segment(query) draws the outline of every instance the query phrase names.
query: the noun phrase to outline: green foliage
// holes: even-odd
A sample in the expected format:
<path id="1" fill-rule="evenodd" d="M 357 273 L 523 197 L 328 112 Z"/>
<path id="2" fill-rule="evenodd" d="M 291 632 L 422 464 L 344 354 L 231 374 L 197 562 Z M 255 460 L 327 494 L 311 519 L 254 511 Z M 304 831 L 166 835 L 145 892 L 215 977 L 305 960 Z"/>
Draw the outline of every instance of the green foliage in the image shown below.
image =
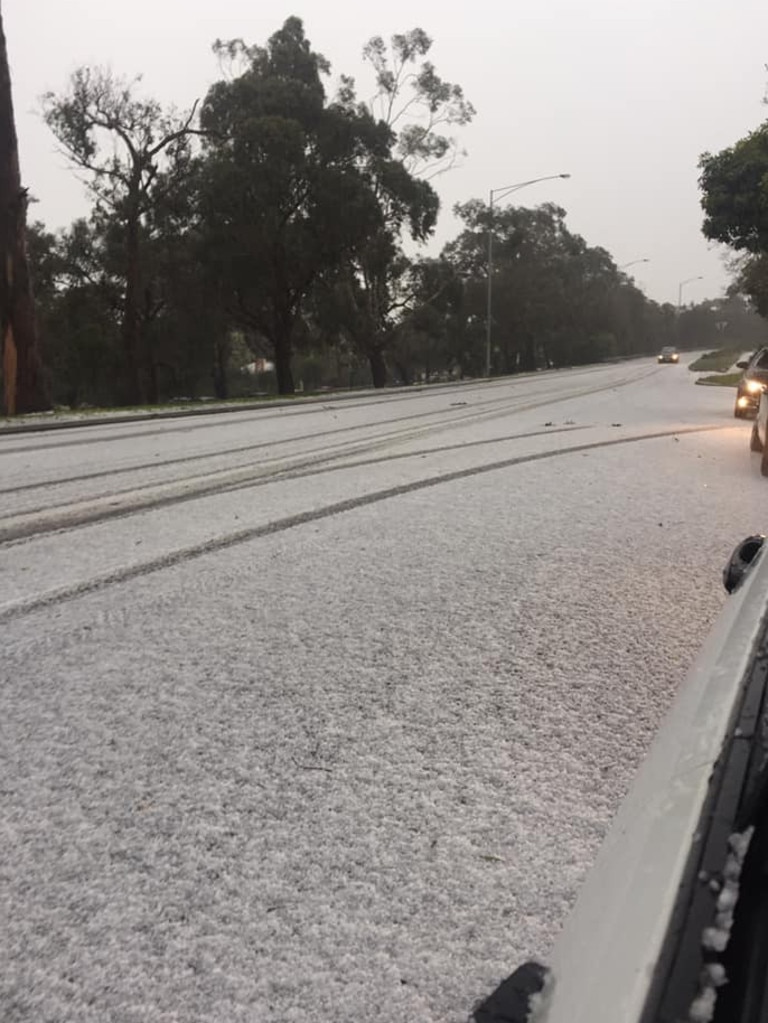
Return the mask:
<path id="1" fill-rule="evenodd" d="M 204 246 L 226 307 L 234 321 L 251 331 L 256 346 L 264 345 L 274 360 L 281 394 L 293 391 L 292 356 L 307 335 L 303 315 L 310 293 L 323 275 L 332 275 L 348 264 L 357 248 L 383 226 L 382 211 L 371 184 L 370 165 L 387 157 L 389 132 L 353 102 L 327 103 L 322 77 L 329 70 L 325 59 L 311 50 L 299 19 L 292 18 L 270 39 L 265 49 L 255 47 L 245 50 L 250 64 L 240 76 L 213 85 L 203 106 L 201 122 L 206 135 L 199 207 Z M 402 216 L 411 216 L 415 201 L 412 196 L 403 196 Z M 233 53 L 235 43 L 224 49 Z"/>
<path id="2" fill-rule="evenodd" d="M 88 186 L 94 198 L 93 223 L 110 263 L 110 271 L 121 287 L 121 319 L 123 399 L 128 403 L 158 399 L 157 363 L 152 354 L 148 322 L 153 317 L 155 284 L 148 279 L 145 252 L 159 204 L 174 204 L 176 191 L 182 186 L 192 164 L 189 138 L 194 129 L 195 106 L 184 118 L 171 111 L 165 113 L 156 101 L 137 98 L 134 92 L 140 79 L 128 82 L 103 69 L 81 68 L 72 74 L 67 92 L 59 97 L 49 92 L 43 99 L 44 118 L 76 168 L 86 173 Z"/>
<path id="3" fill-rule="evenodd" d="M 480 199 L 458 206 L 464 228 L 437 259 L 407 256 L 406 242 L 424 243 L 434 232 L 440 201 L 431 181 L 454 164 L 461 152 L 456 134 L 475 114 L 459 86 L 443 80 L 429 59 L 432 41 L 422 29 L 368 42 L 363 54 L 375 77 L 376 96 L 368 106 L 358 100 L 354 79 L 344 75 L 335 96 L 327 93 L 328 61 L 313 49 L 299 18 L 291 18 L 262 46 L 235 40 L 214 45 L 224 73 L 208 90 L 196 121 L 196 105 L 184 116 L 138 95 L 138 86 L 97 68 L 76 71 L 64 96 L 44 98 L 45 119 L 88 182 L 94 204 L 90 216 L 55 236 L 37 226 L 30 236 L 30 248 L 56 399 L 62 404 L 119 404 L 294 391 L 404 383 L 480 375 L 484 372 L 488 230 L 494 235 L 493 372 L 505 373 L 655 352 L 664 344 L 699 344 L 754 336 L 749 309 L 737 296 L 716 312 L 693 306 L 677 318 L 673 308 L 649 302 L 605 252 L 569 230 L 563 208 L 490 208 Z M 270 364 L 251 373 L 255 359 Z"/>
<path id="4" fill-rule="evenodd" d="M 743 254 L 732 261 L 731 267 L 734 277 L 728 293 L 732 297 L 743 296 L 747 297 L 755 311 L 763 318 L 768 318 L 768 253 Z"/>
<path id="5" fill-rule="evenodd" d="M 705 214 L 702 231 L 707 238 L 726 244 L 741 254 L 733 266 L 735 278 L 731 291 L 732 295 L 741 294 L 747 296 L 760 316 L 768 317 L 768 121 L 734 145 L 716 154 L 704 154 L 700 159 L 702 197 L 701 202 Z"/>
<path id="6" fill-rule="evenodd" d="M 427 34 L 419 28 L 392 37 L 388 46 L 380 36 L 370 39 L 362 54 L 374 71 L 377 91 L 369 111 L 386 135 L 386 153 L 371 153 L 362 165 L 377 201 L 380 225 L 357 245 L 348 265 L 340 273 L 324 277 L 325 293 L 319 302 L 324 328 L 342 338 L 362 358 L 368 359 L 374 386 L 383 386 L 388 378 L 386 355 L 392 353 L 399 381 L 411 379 L 402 354 L 406 345 L 423 349 L 423 335 L 415 332 L 409 320 L 422 301 L 402 246 L 406 232 L 414 241 L 423 242 L 433 233 L 439 208 L 438 196 L 427 180 L 451 168 L 459 152 L 456 139 L 443 131 L 449 127 L 467 125 L 475 114 L 459 86 L 443 81 L 426 57 L 433 43 Z M 354 81 L 344 77 L 339 100 L 349 107 L 355 107 Z"/>
<path id="7" fill-rule="evenodd" d="M 36 287 L 36 298 L 40 323 L 42 347 L 54 404 L 70 406 L 110 404 L 114 397 L 114 383 L 119 367 L 119 327 L 110 283 L 100 265 L 101 255 L 95 248 L 87 224 L 80 220 L 68 231 L 56 236 L 45 231 L 41 224 L 32 224 L 27 232 L 30 264 Z"/>
<path id="8" fill-rule="evenodd" d="M 768 121 L 758 129 L 732 146 L 714 155 L 706 153 L 700 159 L 702 203 L 705 215 L 703 230 L 705 237 L 754 254 L 768 251 Z"/>
<path id="9" fill-rule="evenodd" d="M 443 252 L 465 283 L 469 314 L 485 322 L 488 231 L 493 230 L 494 246 L 492 371 L 508 373 L 544 366 L 572 365 L 652 351 L 665 340 L 673 327 L 668 314 L 648 301 L 618 269 L 606 250 L 590 246 L 566 227 L 564 209 L 549 203 L 534 209 L 518 207 L 495 208 L 492 215 L 486 203 L 475 200 L 455 208 L 466 228 Z"/>
<path id="10" fill-rule="evenodd" d="M 680 313 L 677 324 L 677 344 L 684 349 L 699 349 L 710 346 L 718 350 L 727 349 L 736 354 L 759 347 L 768 341 L 768 327 L 763 319 L 755 313 L 755 309 L 738 294 L 734 294 L 727 298 L 704 302 L 687 308 Z"/>
<path id="11" fill-rule="evenodd" d="M 408 172 L 422 176 L 432 177 L 449 169 L 460 154 L 457 138 L 445 134 L 443 129 L 470 123 L 475 113 L 473 106 L 465 98 L 461 87 L 441 79 L 430 61 L 424 60 L 432 46 L 432 40 L 420 27 L 403 34 L 395 34 L 390 38 L 389 49 L 381 36 L 372 37 L 363 50 L 363 58 L 374 69 L 377 93 L 371 104 L 372 113 L 397 134 L 395 154 Z"/>

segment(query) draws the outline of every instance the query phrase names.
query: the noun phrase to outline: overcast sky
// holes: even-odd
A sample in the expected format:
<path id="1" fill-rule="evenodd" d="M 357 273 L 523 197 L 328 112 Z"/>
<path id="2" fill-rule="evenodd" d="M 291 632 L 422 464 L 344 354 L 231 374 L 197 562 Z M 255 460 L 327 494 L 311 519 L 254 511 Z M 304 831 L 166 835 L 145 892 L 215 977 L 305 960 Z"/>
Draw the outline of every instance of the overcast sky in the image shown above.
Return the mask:
<path id="1" fill-rule="evenodd" d="M 107 64 L 125 76 L 143 73 L 146 92 L 165 102 L 188 107 L 219 74 L 209 46 L 218 36 L 262 43 L 292 14 L 302 17 L 312 45 L 332 62 L 334 79 L 340 72 L 362 77 L 361 49 L 369 37 L 422 27 L 435 39 L 431 56 L 441 76 L 460 84 L 478 112 L 474 122 L 460 134 L 468 154 L 460 167 L 434 181 L 444 205 L 433 251 L 456 233 L 452 204 L 488 194 L 488 190 L 535 177 L 567 172 L 573 179 L 539 184 L 516 197 L 521 204 L 555 200 L 568 210 L 568 224 L 591 244 L 607 247 L 619 264 L 646 257 L 652 262 L 632 268 L 638 282 L 655 300 L 676 302 L 679 281 L 701 274 L 705 279 L 685 287 L 686 301 L 718 296 L 727 282 L 720 251 L 701 238 L 697 183 L 699 154 L 729 146 L 768 117 L 762 102 L 768 76 L 768 0 L 550 0 L 546 3 L 482 0 L 389 0 L 386 5 L 353 4 L 351 0 L 258 3 L 246 0 L 2 0 L 12 74 L 23 180 L 40 201 L 30 213 L 52 228 L 63 226 L 88 209 L 82 187 L 73 177 L 39 114 L 40 94 L 64 89 L 69 75 L 80 64 Z"/>

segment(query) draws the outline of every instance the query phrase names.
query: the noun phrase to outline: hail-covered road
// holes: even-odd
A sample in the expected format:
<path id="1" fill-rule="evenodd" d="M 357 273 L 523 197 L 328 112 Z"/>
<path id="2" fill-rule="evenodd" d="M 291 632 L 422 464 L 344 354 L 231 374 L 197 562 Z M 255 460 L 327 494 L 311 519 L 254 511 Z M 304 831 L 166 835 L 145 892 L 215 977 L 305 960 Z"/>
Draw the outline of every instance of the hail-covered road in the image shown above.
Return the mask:
<path id="1" fill-rule="evenodd" d="M 545 955 L 669 701 L 724 599 L 719 580 L 724 558 L 743 535 L 765 529 L 768 486 L 748 453 L 748 425 L 732 419 L 732 391 L 695 386 L 686 368 L 638 362 L 495 382 L 253 411 L 0 436 L 0 1018 L 6 1023 L 456 1023 L 525 957 Z"/>

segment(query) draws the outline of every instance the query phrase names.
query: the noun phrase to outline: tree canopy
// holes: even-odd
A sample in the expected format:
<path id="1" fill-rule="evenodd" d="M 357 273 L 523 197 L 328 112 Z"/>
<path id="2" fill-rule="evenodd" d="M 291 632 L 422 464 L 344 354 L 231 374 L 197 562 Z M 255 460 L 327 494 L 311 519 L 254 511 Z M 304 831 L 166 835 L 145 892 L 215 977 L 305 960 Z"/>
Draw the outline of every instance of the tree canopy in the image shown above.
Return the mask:
<path id="1" fill-rule="evenodd" d="M 93 224 L 112 245 L 107 245 L 122 283 L 121 323 L 123 400 L 129 403 L 157 400 L 155 379 L 156 364 L 148 342 L 147 315 L 153 303 L 143 252 L 151 236 L 153 221 L 160 205 L 173 201 L 176 190 L 181 186 L 191 163 L 189 138 L 194 129 L 196 103 L 185 116 L 164 110 L 155 100 L 135 96 L 140 79 L 130 82 L 119 78 L 107 69 L 86 67 L 76 70 L 63 97 L 48 93 L 43 100 L 45 120 L 75 167 L 86 173 L 89 188 L 95 200 Z"/>
<path id="2" fill-rule="evenodd" d="M 768 285 L 766 279 L 768 268 L 768 121 L 733 145 L 716 154 L 705 153 L 700 160 L 701 203 L 704 212 L 703 233 L 707 238 L 727 245 L 741 254 L 734 264 L 734 290 L 749 296 L 758 312 L 763 316 L 768 315 Z"/>
<path id="3" fill-rule="evenodd" d="M 335 274 L 364 242 L 382 226 L 382 212 L 373 188 L 370 166 L 386 157 L 390 140 L 387 128 L 349 100 L 328 102 L 323 81 L 329 70 L 326 59 L 312 51 L 299 19 L 292 18 L 263 47 L 244 48 L 249 65 L 241 75 L 215 84 L 206 98 L 201 115 L 204 149 L 200 180 L 199 214 L 209 258 L 231 319 L 265 343 L 274 360 L 280 393 L 293 392 L 292 356 L 306 328 L 303 317 L 309 294 L 322 276 Z M 238 53 L 238 43 L 218 44 L 221 52 Z"/>
<path id="4" fill-rule="evenodd" d="M 768 121 L 734 145 L 716 154 L 704 154 L 700 161 L 701 175 L 702 205 L 705 215 L 702 232 L 708 238 L 751 253 L 759 253 L 768 250 Z"/>
<path id="5" fill-rule="evenodd" d="M 43 98 L 45 120 L 89 188 L 90 214 L 55 234 L 36 223 L 27 231 L 30 262 L 37 285 L 42 348 L 55 401 L 69 405 L 153 402 L 213 394 L 217 397 L 476 376 L 485 372 L 489 231 L 493 237 L 492 373 L 498 374 L 650 353 L 665 343 L 696 344 L 695 331 L 712 333 L 706 309 L 676 320 L 674 308 L 649 301 L 606 251 L 570 230 L 564 208 L 547 202 L 535 208 L 495 205 L 474 198 L 456 207 L 459 231 L 439 254 L 422 249 L 433 236 L 440 208 L 436 182 L 462 157 L 461 134 L 475 114 L 460 85 L 443 79 L 431 59 L 432 39 L 420 28 L 367 41 L 361 55 L 374 80 L 374 98 L 361 100 L 353 76 L 333 77 L 329 61 L 313 48 L 300 19 L 292 16 L 262 44 L 235 39 L 214 44 L 222 71 L 205 95 L 181 113 L 144 94 L 141 82 L 94 66 L 77 69 L 62 93 Z M 702 160 L 711 235 L 744 244 L 743 279 L 756 295 L 764 254 L 753 221 L 760 210 L 765 138 L 757 132 L 746 148 Z M 744 185 L 739 203 L 730 195 L 734 176 Z"/>

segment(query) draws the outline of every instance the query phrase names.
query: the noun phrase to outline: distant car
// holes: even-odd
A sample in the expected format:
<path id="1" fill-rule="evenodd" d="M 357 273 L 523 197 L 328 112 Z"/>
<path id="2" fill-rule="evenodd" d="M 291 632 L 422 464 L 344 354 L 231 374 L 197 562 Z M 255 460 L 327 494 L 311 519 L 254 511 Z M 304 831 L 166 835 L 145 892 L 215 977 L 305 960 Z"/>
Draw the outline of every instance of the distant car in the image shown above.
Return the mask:
<path id="1" fill-rule="evenodd" d="M 737 394 L 734 409 L 734 417 L 739 418 L 751 418 L 757 413 L 761 395 L 768 384 L 768 348 L 761 348 L 747 361 L 739 361 L 736 366 L 744 371 L 737 385 Z"/>
<path id="2" fill-rule="evenodd" d="M 679 362 L 679 353 L 675 347 L 663 347 L 657 358 L 658 363 L 670 363 L 674 364 Z"/>

